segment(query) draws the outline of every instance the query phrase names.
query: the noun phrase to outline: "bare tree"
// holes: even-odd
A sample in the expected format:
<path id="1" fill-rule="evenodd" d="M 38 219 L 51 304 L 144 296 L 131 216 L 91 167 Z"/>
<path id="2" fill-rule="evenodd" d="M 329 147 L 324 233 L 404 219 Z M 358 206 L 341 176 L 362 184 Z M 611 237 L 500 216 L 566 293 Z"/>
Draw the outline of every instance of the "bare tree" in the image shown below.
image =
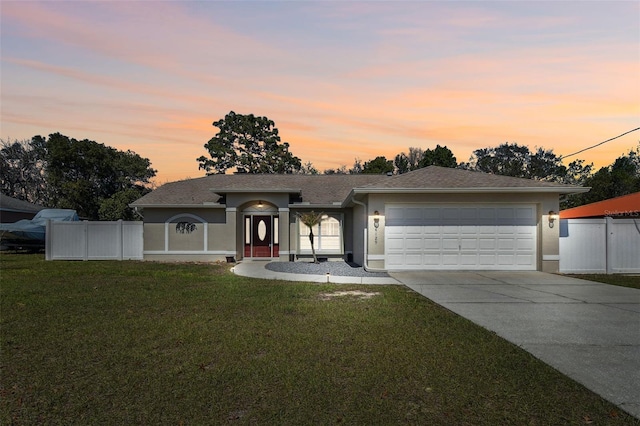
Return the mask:
<path id="1" fill-rule="evenodd" d="M 300 221 L 310 229 L 309 237 L 314 263 L 319 263 L 316 256 L 314 245 L 314 240 L 313 227 L 319 224 L 322 220 L 324 213 L 316 213 L 313 211 L 310 212 L 300 213 L 297 215 Z"/>

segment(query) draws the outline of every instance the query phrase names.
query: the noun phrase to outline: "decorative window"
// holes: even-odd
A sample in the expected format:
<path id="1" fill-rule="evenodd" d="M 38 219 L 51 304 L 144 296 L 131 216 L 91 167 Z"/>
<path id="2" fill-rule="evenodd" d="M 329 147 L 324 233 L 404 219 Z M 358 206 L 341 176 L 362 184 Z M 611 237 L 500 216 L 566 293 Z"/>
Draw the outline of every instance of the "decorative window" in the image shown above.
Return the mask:
<path id="1" fill-rule="evenodd" d="M 275 244 L 279 244 L 279 217 L 277 216 L 276 215 L 273 219 L 273 243 Z"/>
<path id="2" fill-rule="evenodd" d="M 319 225 L 313 226 L 314 242 L 314 247 L 317 253 L 330 253 L 343 254 L 342 215 L 338 214 L 330 214 L 325 216 Z M 299 233 L 299 251 L 303 253 L 311 253 L 311 244 L 309 238 L 309 227 L 298 221 Z"/>
<path id="3" fill-rule="evenodd" d="M 208 237 L 207 226 L 207 222 L 200 217 L 189 213 L 182 213 L 168 219 L 165 223 L 165 251 L 179 251 L 183 252 L 187 251 L 192 252 L 203 251 L 207 251 L 207 243 Z"/>

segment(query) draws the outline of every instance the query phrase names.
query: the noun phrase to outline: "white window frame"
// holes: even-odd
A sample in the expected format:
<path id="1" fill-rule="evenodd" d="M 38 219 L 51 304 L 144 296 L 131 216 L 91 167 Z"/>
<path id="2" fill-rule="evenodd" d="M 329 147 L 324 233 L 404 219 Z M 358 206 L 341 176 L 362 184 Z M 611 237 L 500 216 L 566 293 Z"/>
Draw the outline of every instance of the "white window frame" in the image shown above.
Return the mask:
<path id="1" fill-rule="evenodd" d="M 322 220 L 318 226 L 314 227 L 314 248 L 317 254 L 344 254 L 344 213 L 324 213 L 328 217 Z M 322 242 L 323 237 L 335 238 L 336 234 L 326 235 L 323 234 L 322 224 L 324 220 L 334 219 L 338 222 L 339 236 L 338 234 L 339 244 L 339 248 L 337 249 L 332 248 L 328 249 L 324 248 Z M 297 220 L 297 230 L 298 240 L 297 242 L 298 254 L 312 254 L 311 248 L 302 248 L 303 238 L 308 242 L 309 228 L 301 222 L 299 218 Z M 306 241 L 304 245 L 309 245 Z"/>

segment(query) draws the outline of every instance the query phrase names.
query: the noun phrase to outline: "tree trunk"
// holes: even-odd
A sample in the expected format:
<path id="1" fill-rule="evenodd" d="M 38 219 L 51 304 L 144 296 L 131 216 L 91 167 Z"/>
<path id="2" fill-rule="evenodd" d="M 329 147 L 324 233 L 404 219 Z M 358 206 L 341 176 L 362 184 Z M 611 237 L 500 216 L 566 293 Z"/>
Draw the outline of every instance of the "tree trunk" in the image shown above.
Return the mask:
<path id="1" fill-rule="evenodd" d="M 312 229 L 310 226 L 310 231 L 309 238 L 311 246 L 314 263 L 319 263 L 316 256 L 314 245 L 314 235 L 312 231 Z"/>

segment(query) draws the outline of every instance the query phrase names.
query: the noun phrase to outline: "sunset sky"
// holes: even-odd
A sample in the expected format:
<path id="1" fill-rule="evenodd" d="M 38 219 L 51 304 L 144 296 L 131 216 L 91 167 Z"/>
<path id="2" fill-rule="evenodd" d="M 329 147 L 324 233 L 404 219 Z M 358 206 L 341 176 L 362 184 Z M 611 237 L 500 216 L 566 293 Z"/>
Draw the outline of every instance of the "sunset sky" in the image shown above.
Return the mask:
<path id="1" fill-rule="evenodd" d="M 207 153 L 203 146 L 218 130 L 211 124 L 231 112 L 264 116 L 273 120 L 293 154 L 320 170 L 353 164 L 355 157 L 364 161 L 383 155 L 390 159 L 410 147 L 433 148 L 437 144 L 449 146 L 459 161 L 467 161 L 473 150 L 509 142 L 554 150 L 557 155 L 566 155 L 640 126 L 640 2 L 564 2 L 306 1 L 225 2 L 221 1 L 0 1 L 1 24 L 1 138 L 13 140 L 59 132 L 77 139 L 89 139 L 123 150 L 129 149 L 150 159 L 157 172 L 156 184 L 204 175 L 195 158 Z M 602 167 L 639 145 L 640 130 L 576 156 Z"/>

